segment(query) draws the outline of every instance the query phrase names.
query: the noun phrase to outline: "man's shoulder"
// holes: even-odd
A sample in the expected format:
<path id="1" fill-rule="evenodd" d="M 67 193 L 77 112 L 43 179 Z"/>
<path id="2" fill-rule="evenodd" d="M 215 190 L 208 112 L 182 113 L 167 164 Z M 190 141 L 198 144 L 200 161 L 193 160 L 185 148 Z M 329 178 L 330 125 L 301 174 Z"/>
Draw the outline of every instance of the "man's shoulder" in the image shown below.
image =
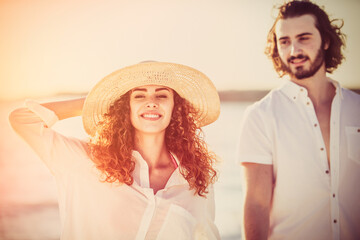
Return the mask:
<path id="1" fill-rule="evenodd" d="M 349 89 L 343 88 L 342 87 L 341 97 L 340 97 L 342 113 L 344 115 L 346 115 L 350 116 L 355 119 L 359 119 L 360 115 L 360 95 L 354 91 Z"/>
<path id="2" fill-rule="evenodd" d="M 343 99 L 347 100 L 350 104 L 352 102 L 353 104 L 358 103 L 360 103 L 360 90 L 358 90 L 358 92 L 346 88 L 342 88 L 342 93 Z"/>
<path id="3" fill-rule="evenodd" d="M 249 106 L 249 110 L 254 111 L 267 111 L 272 110 L 274 106 L 276 106 L 283 101 L 284 101 L 285 97 L 283 93 L 281 92 L 281 88 L 276 88 L 274 89 L 273 89 L 262 98 L 251 105 Z"/>

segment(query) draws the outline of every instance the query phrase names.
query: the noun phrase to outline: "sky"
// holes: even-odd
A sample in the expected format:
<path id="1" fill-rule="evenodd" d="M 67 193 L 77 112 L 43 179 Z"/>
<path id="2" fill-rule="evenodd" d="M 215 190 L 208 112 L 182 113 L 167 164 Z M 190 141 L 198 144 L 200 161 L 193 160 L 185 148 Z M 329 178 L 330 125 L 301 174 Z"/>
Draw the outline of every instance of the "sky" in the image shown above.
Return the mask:
<path id="1" fill-rule="evenodd" d="M 103 0 L 0 0 L 0 100 L 9 100 L 50 96 L 61 93 L 86 93 L 101 79 L 112 72 L 123 67 L 147 60 L 151 60 L 180 63 L 196 68 L 206 74 L 214 83 L 218 90 L 266 90 L 278 86 L 282 80 L 278 79 L 271 62 L 264 54 L 264 48 L 268 31 L 272 25 L 277 12 L 274 5 L 284 2 L 279 0 Z M 360 21 L 360 0 L 316 0 L 317 5 L 324 6 L 331 18 L 342 18 L 345 23 L 343 31 L 347 36 L 346 60 L 331 77 L 341 82 L 345 87 L 360 88 L 360 46 L 360 29 L 357 25 Z"/>

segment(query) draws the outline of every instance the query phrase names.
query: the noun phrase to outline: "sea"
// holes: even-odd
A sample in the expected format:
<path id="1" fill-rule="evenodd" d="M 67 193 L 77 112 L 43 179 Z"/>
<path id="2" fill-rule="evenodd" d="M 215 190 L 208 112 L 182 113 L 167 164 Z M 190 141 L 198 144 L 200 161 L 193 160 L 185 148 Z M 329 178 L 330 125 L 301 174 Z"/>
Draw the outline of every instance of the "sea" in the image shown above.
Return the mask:
<path id="1" fill-rule="evenodd" d="M 60 224 L 55 181 L 48 170 L 33 151 L 16 134 L 11 128 L 8 122 L 8 114 L 17 107 L 22 106 L 23 101 L 0 102 L 0 210 L 0 240 L 53 240 L 60 238 Z M 236 153 L 240 125 L 245 108 L 254 102 L 227 101 L 221 103 L 221 113 L 218 120 L 210 125 L 203 128 L 204 137 L 211 150 L 217 154 L 219 161 L 217 165 L 219 176 L 218 181 L 214 184 L 216 209 L 215 216 L 215 222 L 219 230 L 222 239 L 227 240 L 241 239 L 240 225 L 241 217 L 241 183 L 242 179 Z M 80 117 L 64 120 L 55 124 L 54 129 L 64 134 L 80 138 L 87 138 L 82 126 Z"/>

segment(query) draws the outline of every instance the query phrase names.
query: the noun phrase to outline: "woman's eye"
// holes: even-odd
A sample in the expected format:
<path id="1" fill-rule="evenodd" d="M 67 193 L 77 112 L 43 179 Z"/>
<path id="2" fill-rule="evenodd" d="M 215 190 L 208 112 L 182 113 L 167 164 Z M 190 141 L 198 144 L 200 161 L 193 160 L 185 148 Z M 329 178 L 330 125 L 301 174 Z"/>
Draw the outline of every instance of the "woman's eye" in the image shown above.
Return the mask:
<path id="1" fill-rule="evenodd" d="M 144 98 L 144 95 L 135 95 L 134 97 L 135 99 L 139 99 Z"/>
<path id="2" fill-rule="evenodd" d="M 167 95 L 158 95 L 157 98 L 167 98 Z"/>

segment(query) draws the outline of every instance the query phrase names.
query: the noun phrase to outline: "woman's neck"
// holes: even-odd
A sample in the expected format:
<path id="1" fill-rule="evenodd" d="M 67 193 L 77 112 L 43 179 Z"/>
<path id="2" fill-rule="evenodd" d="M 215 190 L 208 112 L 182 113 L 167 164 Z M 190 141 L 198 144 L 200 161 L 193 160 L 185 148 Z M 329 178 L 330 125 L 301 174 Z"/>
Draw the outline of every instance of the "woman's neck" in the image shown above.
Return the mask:
<path id="1" fill-rule="evenodd" d="M 135 150 L 138 151 L 147 163 L 150 169 L 162 167 L 169 164 L 169 160 L 170 156 L 165 143 L 165 133 L 161 134 L 135 134 Z"/>

